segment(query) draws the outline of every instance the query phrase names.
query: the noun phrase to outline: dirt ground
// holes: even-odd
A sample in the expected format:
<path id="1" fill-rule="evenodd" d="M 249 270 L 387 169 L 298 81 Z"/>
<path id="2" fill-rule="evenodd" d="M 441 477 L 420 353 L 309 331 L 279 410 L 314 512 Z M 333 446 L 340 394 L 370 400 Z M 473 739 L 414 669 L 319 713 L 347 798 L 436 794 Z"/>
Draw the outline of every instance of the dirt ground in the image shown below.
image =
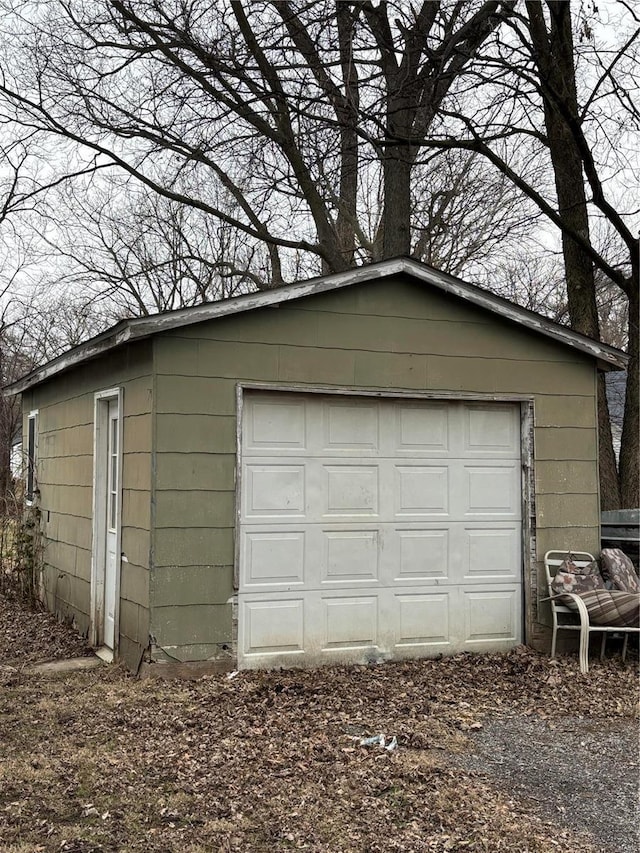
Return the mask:
<path id="1" fill-rule="evenodd" d="M 575 658 L 553 661 L 520 647 L 507 655 L 459 656 L 448 659 L 307 671 L 252 672 L 207 677 L 195 682 L 139 681 L 115 666 L 53 677 L 26 675 L 22 662 L 79 654 L 80 638 L 44 614 L 23 613 L 15 602 L 0 601 L 0 849 L 9 853 L 128 851 L 156 853 L 307 850 L 346 853 L 370 851 L 461 851 L 497 853 L 628 853 L 635 849 L 637 782 L 637 667 L 612 656 L 582 676 Z M 397 749 L 360 745 L 358 738 L 380 734 L 397 739 Z"/>

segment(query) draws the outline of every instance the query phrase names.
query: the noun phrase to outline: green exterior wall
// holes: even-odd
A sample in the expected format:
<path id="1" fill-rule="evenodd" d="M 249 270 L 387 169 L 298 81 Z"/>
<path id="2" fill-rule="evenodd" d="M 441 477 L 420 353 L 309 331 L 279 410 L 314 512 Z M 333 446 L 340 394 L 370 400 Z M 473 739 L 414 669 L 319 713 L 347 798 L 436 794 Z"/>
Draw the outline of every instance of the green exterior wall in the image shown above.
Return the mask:
<path id="1" fill-rule="evenodd" d="M 62 619 L 73 622 L 85 635 L 89 631 L 92 534 L 94 411 L 94 393 L 119 386 L 123 391 L 122 541 L 122 550 L 129 562 L 122 562 L 121 585 L 119 656 L 135 670 L 148 644 L 149 603 L 152 398 L 152 359 L 150 342 L 141 342 L 87 363 L 37 386 L 23 394 L 24 432 L 26 436 L 29 411 L 38 410 L 37 478 L 43 562 L 42 587 L 48 608 Z"/>
<path id="2" fill-rule="evenodd" d="M 153 539 L 154 567 L 151 578 L 151 632 L 155 659 L 188 660 L 232 657 L 234 632 L 232 608 L 235 514 L 236 386 L 238 382 L 315 387 L 534 397 L 535 540 L 538 559 L 528 581 L 529 614 L 528 637 L 535 642 L 548 618 L 544 604 L 542 557 L 550 547 L 599 551 L 599 512 L 595 362 L 590 358 L 439 291 L 400 280 L 385 280 L 198 324 L 153 337 L 156 404 L 154 460 Z"/>
<path id="3" fill-rule="evenodd" d="M 527 587 L 529 640 L 541 638 L 548 619 L 542 581 L 542 557 L 549 548 L 599 550 L 599 506 L 597 449 L 596 366 L 591 358 L 425 285 L 400 279 L 387 279 L 179 328 L 115 350 L 38 385 L 23 395 L 24 422 L 31 410 L 38 409 L 38 483 L 44 551 L 43 584 L 48 607 L 86 632 L 89 626 L 92 531 L 94 393 L 111 387 L 123 388 L 122 547 L 119 655 L 134 670 L 149 646 L 153 659 L 169 661 L 212 660 L 233 662 L 235 634 L 233 596 L 238 383 L 265 383 L 281 387 L 392 391 L 453 395 L 478 394 L 533 399 L 534 474 L 531 530 L 536 552 Z"/>

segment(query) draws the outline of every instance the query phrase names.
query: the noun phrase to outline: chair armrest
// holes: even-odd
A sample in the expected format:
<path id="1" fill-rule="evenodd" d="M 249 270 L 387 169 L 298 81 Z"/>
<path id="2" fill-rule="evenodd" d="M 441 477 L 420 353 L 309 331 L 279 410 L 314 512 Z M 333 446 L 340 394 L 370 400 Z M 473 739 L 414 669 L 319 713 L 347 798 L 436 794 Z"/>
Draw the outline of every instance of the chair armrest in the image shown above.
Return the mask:
<path id="1" fill-rule="evenodd" d="M 577 594 L 568 592 L 561 595 L 570 597 L 576 605 L 577 611 L 580 617 L 581 626 L 589 628 L 590 623 L 588 610 L 584 602 Z"/>
<path id="2" fill-rule="evenodd" d="M 539 601 L 544 602 L 548 601 L 551 602 L 556 601 L 567 596 L 571 596 L 572 598 L 576 598 L 575 594 L 566 592 L 565 592 L 555 594 L 539 599 Z M 563 602 L 559 603 L 564 606 Z"/>
<path id="3" fill-rule="evenodd" d="M 568 592 L 564 592 L 548 596 L 539 600 L 542 602 L 547 601 L 552 602 L 562 598 L 570 597 L 576 603 L 576 608 L 569 608 L 564 602 L 558 605 L 568 612 L 578 614 L 580 618 L 581 627 L 586 626 L 588 629 L 590 625 L 588 610 L 585 604 L 577 594 Z"/>

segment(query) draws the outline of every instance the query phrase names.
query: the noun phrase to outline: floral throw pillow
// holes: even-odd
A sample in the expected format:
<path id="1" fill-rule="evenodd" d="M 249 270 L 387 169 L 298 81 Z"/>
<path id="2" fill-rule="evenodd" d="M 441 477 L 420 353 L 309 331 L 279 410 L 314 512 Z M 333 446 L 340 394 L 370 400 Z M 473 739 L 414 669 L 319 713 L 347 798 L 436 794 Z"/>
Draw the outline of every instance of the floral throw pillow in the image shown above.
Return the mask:
<path id="1" fill-rule="evenodd" d="M 578 567 L 569 556 L 562 564 L 552 580 L 551 587 L 554 594 L 574 593 L 579 594 L 596 589 L 604 589 L 605 585 L 596 562 L 592 562 L 585 566 Z"/>
<path id="2" fill-rule="evenodd" d="M 601 553 L 601 558 L 604 576 L 610 581 L 612 588 L 622 591 L 636 593 L 640 592 L 640 582 L 634 568 L 632 561 L 624 553 L 621 549 L 603 549 Z"/>

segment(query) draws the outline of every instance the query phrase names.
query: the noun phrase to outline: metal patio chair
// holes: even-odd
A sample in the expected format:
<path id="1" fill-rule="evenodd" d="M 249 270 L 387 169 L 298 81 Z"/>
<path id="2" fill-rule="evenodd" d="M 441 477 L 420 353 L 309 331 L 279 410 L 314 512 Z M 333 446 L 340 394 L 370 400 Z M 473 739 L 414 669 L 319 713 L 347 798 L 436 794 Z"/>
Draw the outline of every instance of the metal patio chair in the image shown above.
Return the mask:
<path id="1" fill-rule="evenodd" d="M 556 593 L 552 588 L 552 581 L 556 573 L 567 557 L 567 551 L 551 550 L 545 554 L 544 561 L 548 592 L 548 598 L 542 599 L 550 601 L 553 623 L 553 630 L 551 650 L 551 658 L 555 658 L 557 635 L 558 630 L 580 631 L 579 658 L 581 672 L 586 673 L 589 668 L 588 662 L 589 634 L 598 632 L 602 633 L 600 660 L 604 658 L 607 634 L 624 634 L 622 653 L 623 662 L 626 657 L 629 633 L 640 633 L 640 628 L 591 624 L 588 610 L 583 600 L 575 593 Z M 571 551 L 571 557 L 576 566 L 583 567 L 594 561 L 594 556 L 587 552 Z M 575 610 L 561 601 L 568 596 L 576 605 Z"/>

